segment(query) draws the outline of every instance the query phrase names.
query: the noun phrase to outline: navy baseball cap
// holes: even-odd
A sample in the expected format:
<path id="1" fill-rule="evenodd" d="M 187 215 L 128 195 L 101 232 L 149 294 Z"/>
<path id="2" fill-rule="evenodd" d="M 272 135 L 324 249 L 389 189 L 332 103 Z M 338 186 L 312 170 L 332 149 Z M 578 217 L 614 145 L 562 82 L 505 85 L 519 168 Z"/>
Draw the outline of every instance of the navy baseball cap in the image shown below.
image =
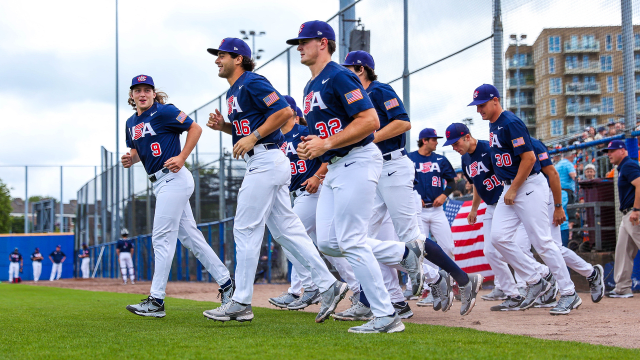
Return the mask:
<path id="1" fill-rule="evenodd" d="M 146 84 L 152 86 L 150 87 L 155 88 L 155 86 L 152 77 L 145 75 L 141 75 L 143 74 L 137 76 L 132 79 L 132 83 L 129 89 L 133 89 L 134 86 L 142 84 Z"/>
<path id="2" fill-rule="evenodd" d="M 432 138 L 442 138 L 441 136 L 437 136 L 436 130 L 431 128 L 424 128 L 419 134 L 419 139 Z"/>
<path id="3" fill-rule="evenodd" d="M 467 106 L 471 106 L 483 104 L 490 100 L 491 100 L 495 97 L 500 98 L 499 92 L 496 87 L 490 84 L 484 84 L 475 89 L 473 96 L 474 100 Z"/>
<path id="4" fill-rule="evenodd" d="M 236 38 L 224 38 L 217 49 L 213 48 L 208 48 L 207 51 L 211 54 L 217 56 L 220 51 L 230 53 L 234 53 L 246 57 L 251 58 L 251 50 L 249 46 L 243 40 Z"/>
<path id="5" fill-rule="evenodd" d="M 471 133 L 465 124 L 461 123 L 454 123 L 447 127 L 446 132 L 446 136 L 447 140 L 443 145 L 446 146 L 452 145 L 458 141 L 461 137 Z"/>
<path id="6" fill-rule="evenodd" d="M 285 42 L 290 45 L 299 45 L 299 40 L 308 39 L 326 38 L 329 40 L 335 41 L 335 33 L 332 27 L 327 23 L 323 21 L 316 20 L 306 22 L 301 25 L 299 30 L 298 37 L 290 39 Z"/>
<path id="7" fill-rule="evenodd" d="M 288 95 L 284 95 L 284 97 L 287 102 L 291 108 L 295 110 L 297 108 L 295 100 L 290 96 Z"/>
<path id="8" fill-rule="evenodd" d="M 610 142 L 609 143 L 607 148 L 602 150 L 602 152 L 606 153 L 610 150 L 626 149 L 626 146 L 623 140 L 613 140 Z"/>
<path id="9" fill-rule="evenodd" d="M 296 106 L 296 110 L 297 116 L 303 118 L 303 116 L 304 118 L 303 113 L 300 108 Z"/>
<path id="10" fill-rule="evenodd" d="M 364 51 L 359 50 L 353 51 L 348 53 L 344 61 L 341 65 L 343 66 L 366 65 L 370 67 L 371 69 L 375 69 L 375 63 L 373 57 L 368 53 Z"/>

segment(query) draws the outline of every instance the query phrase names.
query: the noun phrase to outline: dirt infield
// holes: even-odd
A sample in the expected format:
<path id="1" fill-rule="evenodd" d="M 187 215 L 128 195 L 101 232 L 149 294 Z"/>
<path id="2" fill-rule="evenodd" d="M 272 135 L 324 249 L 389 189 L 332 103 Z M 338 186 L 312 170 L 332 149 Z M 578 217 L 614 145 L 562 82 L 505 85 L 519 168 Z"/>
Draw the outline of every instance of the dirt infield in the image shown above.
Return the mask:
<path id="1" fill-rule="evenodd" d="M 409 302 L 415 315 L 405 322 L 425 324 L 473 328 L 479 330 L 509 334 L 522 335 L 545 339 L 573 341 L 629 348 L 640 348 L 640 295 L 630 299 L 613 299 L 605 298 L 598 304 L 591 303 L 589 293 L 580 293 L 584 305 L 567 316 L 550 316 L 547 309 L 531 309 L 524 312 L 490 312 L 489 308 L 499 303 L 479 300 L 471 314 L 465 317 L 459 315 L 460 302 L 455 302 L 448 313 L 436 312 L 431 308 L 418 308 L 413 301 Z M 140 282 L 134 285 L 122 286 L 121 281 L 112 279 L 73 279 L 75 280 L 41 281 L 36 285 L 88 290 L 140 294 L 142 300 L 149 292 L 151 282 Z M 218 285 L 214 283 L 170 282 L 167 288 L 167 296 L 202 301 L 216 301 Z M 260 284 L 255 285 L 253 306 L 276 308 L 268 303 L 268 298 L 278 296 L 289 287 L 285 284 Z M 342 311 L 351 304 L 346 298 L 338 307 L 338 311 Z M 314 304 L 306 311 L 317 312 L 320 306 Z M 35 285 L 29 281 L 24 283 Z M 489 292 L 485 290 L 482 294 Z"/>

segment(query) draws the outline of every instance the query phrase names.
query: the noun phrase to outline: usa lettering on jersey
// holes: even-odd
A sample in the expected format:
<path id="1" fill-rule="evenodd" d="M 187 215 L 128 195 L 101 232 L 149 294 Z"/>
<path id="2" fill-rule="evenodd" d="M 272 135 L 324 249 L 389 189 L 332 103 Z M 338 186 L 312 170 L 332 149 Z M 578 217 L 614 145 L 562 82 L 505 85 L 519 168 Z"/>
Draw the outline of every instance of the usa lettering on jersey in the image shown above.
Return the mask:
<path id="1" fill-rule="evenodd" d="M 502 148 L 502 146 L 499 141 L 498 138 L 497 134 L 495 134 L 492 132 L 491 131 L 489 140 L 490 142 L 490 147 L 494 147 Z"/>
<path id="2" fill-rule="evenodd" d="M 232 96 L 227 100 L 228 104 L 228 115 L 231 115 L 234 110 L 239 113 L 242 112 L 243 112 L 238 103 L 238 101 L 237 97 Z"/>
<path id="3" fill-rule="evenodd" d="M 295 145 L 291 142 L 284 142 L 282 146 L 280 148 L 287 156 L 291 154 L 297 155 L 297 153 L 296 148 L 292 145 Z"/>
<path id="4" fill-rule="evenodd" d="M 304 102 L 304 113 L 306 116 L 309 112 L 313 111 L 314 106 L 319 106 L 320 109 L 327 109 L 327 107 L 323 101 L 321 97 L 321 93 L 319 92 L 314 92 L 312 91 L 305 97 Z"/>
<path id="5" fill-rule="evenodd" d="M 146 134 L 150 134 L 151 136 L 155 136 L 156 134 L 152 127 L 150 123 L 141 123 L 131 128 L 130 129 L 131 136 L 133 140 L 137 140 L 141 138 L 145 137 Z"/>
<path id="6" fill-rule="evenodd" d="M 468 175 L 472 178 L 484 172 L 489 172 L 489 169 L 485 166 L 483 162 L 477 162 L 477 161 L 472 163 L 468 166 L 466 170 Z"/>
<path id="7" fill-rule="evenodd" d="M 440 168 L 438 163 L 436 162 L 428 162 L 424 163 L 419 163 L 419 167 L 417 171 L 424 173 L 433 172 L 440 172 Z"/>

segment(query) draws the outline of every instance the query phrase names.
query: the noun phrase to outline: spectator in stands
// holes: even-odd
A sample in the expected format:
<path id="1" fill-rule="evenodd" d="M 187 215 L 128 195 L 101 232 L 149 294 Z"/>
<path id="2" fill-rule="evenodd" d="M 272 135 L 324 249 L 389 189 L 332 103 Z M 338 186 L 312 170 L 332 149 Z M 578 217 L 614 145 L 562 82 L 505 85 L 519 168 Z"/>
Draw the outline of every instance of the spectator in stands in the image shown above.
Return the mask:
<path id="1" fill-rule="evenodd" d="M 587 131 L 588 131 L 588 135 L 586 140 L 584 141 L 591 141 L 596 140 L 596 131 L 594 127 L 589 127 Z"/>
<path id="2" fill-rule="evenodd" d="M 561 231 L 563 246 L 567 247 L 569 239 L 569 221 L 573 220 L 573 214 L 567 211 L 567 205 L 575 202 L 575 181 L 577 174 L 574 165 L 575 151 L 564 152 L 564 158 L 559 161 L 554 165 L 560 177 L 562 192 L 562 203 L 568 218 L 561 226 Z"/>
<path id="3" fill-rule="evenodd" d="M 605 137 L 606 135 L 606 127 L 604 126 L 602 126 L 598 128 L 598 133 L 594 135 L 594 140 L 599 140 Z"/>
<path id="4" fill-rule="evenodd" d="M 473 183 L 467 182 L 465 186 L 465 192 L 464 190 L 463 195 L 472 195 L 473 193 Z"/>
<path id="5" fill-rule="evenodd" d="M 464 176 L 463 177 L 462 169 L 460 169 L 456 170 L 455 186 L 455 190 L 459 190 L 461 194 L 464 193 L 467 182 Z"/>
<path id="6" fill-rule="evenodd" d="M 458 190 L 454 190 L 450 196 L 448 197 L 451 199 L 457 198 L 462 196 L 462 192 Z"/>
<path id="7" fill-rule="evenodd" d="M 625 130 L 625 125 L 624 120 L 622 120 L 615 124 L 616 134 L 622 134 Z"/>
<path id="8" fill-rule="evenodd" d="M 584 168 L 584 180 L 591 180 L 595 179 L 596 175 L 596 170 L 595 165 L 591 164 L 587 164 Z"/>
<path id="9" fill-rule="evenodd" d="M 612 122 L 610 123 L 608 123 L 607 126 L 608 128 L 607 137 L 615 136 L 616 134 L 616 130 L 615 126 L 616 124 Z"/>

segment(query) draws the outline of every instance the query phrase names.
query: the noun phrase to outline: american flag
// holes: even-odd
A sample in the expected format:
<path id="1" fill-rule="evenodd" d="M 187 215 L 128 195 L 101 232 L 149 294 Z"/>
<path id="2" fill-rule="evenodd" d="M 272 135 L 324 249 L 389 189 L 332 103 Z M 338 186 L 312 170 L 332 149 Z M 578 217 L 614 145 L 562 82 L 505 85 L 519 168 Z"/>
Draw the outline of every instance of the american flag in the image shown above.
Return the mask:
<path id="1" fill-rule="evenodd" d="M 134 133 L 133 136 L 133 140 L 136 140 L 142 137 L 142 130 L 144 126 L 144 122 L 142 122 L 134 127 L 133 129 Z"/>
<path id="2" fill-rule="evenodd" d="M 360 90 L 361 89 L 356 89 L 344 95 L 348 103 L 349 104 L 350 104 L 356 101 L 363 99 L 363 96 Z"/>
<path id="3" fill-rule="evenodd" d="M 521 146 L 525 144 L 523 137 L 518 137 L 520 138 L 514 139 L 512 141 L 513 147 L 516 147 Z"/>
<path id="4" fill-rule="evenodd" d="M 389 110 L 395 107 L 397 107 L 399 106 L 399 102 L 398 102 L 397 98 L 392 99 L 385 102 L 384 103 L 386 110 Z"/>
<path id="5" fill-rule="evenodd" d="M 276 92 L 273 92 L 263 99 L 267 106 L 269 106 L 276 102 L 279 98 L 279 97 Z"/>
<path id="6" fill-rule="evenodd" d="M 473 225 L 469 225 L 467 219 L 469 213 L 472 205 L 472 201 L 465 201 L 449 200 L 445 206 L 445 213 L 450 224 L 453 235 L 454 245 L 454 253 L 456 264 L 463 270 L 468 273 L 478 273 L 483 275 L 485 281 L 493 280 L 494 274 L 483 252 L 484 245 L 483 226 L 483 220 L 486 209 L 486 204 L 482 202 L 477 213 L 477 222 Z"/>

